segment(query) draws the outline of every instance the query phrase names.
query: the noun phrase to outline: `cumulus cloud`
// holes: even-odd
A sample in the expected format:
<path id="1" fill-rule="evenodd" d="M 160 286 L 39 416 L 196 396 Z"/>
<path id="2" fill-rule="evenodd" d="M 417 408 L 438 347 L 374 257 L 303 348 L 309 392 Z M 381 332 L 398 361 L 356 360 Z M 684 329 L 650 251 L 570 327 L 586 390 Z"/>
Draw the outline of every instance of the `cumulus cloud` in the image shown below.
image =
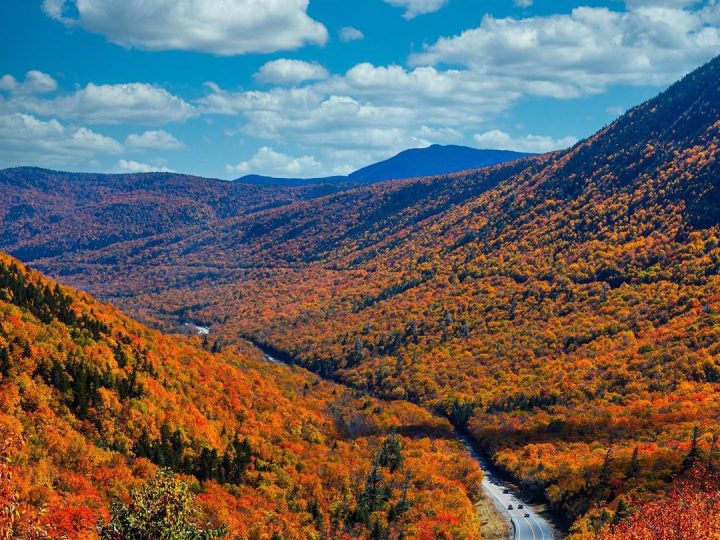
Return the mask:
<path id="1" fill-rule="evenodd" d="M 528 135 L 517 137 L 513 137 L 509 134 L 500 130 L 491 130 L 474 136 L 474 143 L 483 148 L 509 150 L 532 153 L 542 153 L 567 148 L 572 146 L 579 141 L 577 138 L 572 136 L 568 136 L 557 139 L 548 136 Z"/>
<path id="2" fill-rule="evenodd" d="M 137 83 L 125 85 L 89 85 L 72 94 L 52 99 L 12 94 L 4 101 L 0 96 L 0 109 L 8 111 L 8 102 L 14 103 L 18 111 L 91 123 L 159 124 L 182 121 L 200 114 L 226 115 L 237 120 L 232 127 L 223 126 L 229 136 L 246 136 L 267 145 L 246 161 L 228 167 L 228 173 L 239 175 L 255 172 L 283 176 L 341 174 L 404 149 L 434 143 L 463 142 L 476 133 L 475 143 L 480 145 L 541 152 L 571 145 L 576 139 L 529 135 L 517 137 L 492 129 L 491 121 L 525 96 L 571 98 L 601 92 L 611 85 L 625 84 L 662 86 L 715 55 L 720 43 L 720 1 L 693 4 L 679 0 L 628 0 L 628 11 L 614 11 L 604 8 L 577 8 L 568 14 L 519 18 L 484 18 L 479 25 L 456 36 L 441 38 L 410 57 L 408 66 L 359 64 L 342 74 L 330 75 L 321 65 L 285 58 L 264 64 L 255 78 L 272 86 L 251 90 L 224 89 L 210 82 L 205 95 L 191 104 L 159 87 Z M 393 0 L 393 4 L 405 8 L 408 17 L 442 7 L 445 2 Z M 161 148 L 149 146 L 159 136 L 140 133 L 125 141 L 129 149 Z M 103 2 L 100 11 L 124 8 L 115 0 Z M 275 151 L 281 144 L 294 148 L 295 157 Z M 100 4 L 97 0 L 76 0 L 85 5 Z M 62 8 L 53 17 L 68 18 Z M 181 0 L 175 4 L 192 4 L 195 0 Z M 145 0 L 151 8 L 160 0 Z M 517 5 L 528 4 L 529 0 L 517 0 Z M 131 0 L 126 4 L 136 6 L 139 0 Z"/>
<path id="3" fill-rule="evenodd" d="M 226 165 L 226 173 L 241 176 L 249 174 L 257 174 L 269 176 L 288 177 L 308 177 L 317 176 L 321 165 L 314 157 L 310 156 L 293 157 L 273 150 L 272 148 L 266 146 L 259 149 L 253 157 L 236 165 Z"/>
<path id="4" fill-rule="evenodd" d="M 279 59 L 277 60 L 268 62 L 261 67 L 255 75 L 255 79 L 260 82 L 279 84 L 296 84 L 307 81 L 326 79 L 330 75 L 325 68 L 316 62 L 312 63 L 299 60 L 287 59 Z"/>
<path id="5" fill-rule="evenodd" d="M 184 144 L 168 132 L 161 130 L 157 131 L 147 131 L 141 134 L 130 134 L 126 139 L 125 144 L 128 149 L 135 150 L 174 150 L 186 148 Z"/>
<path id="6" fill-rule="evenodd" d="M 410 66 L 359 64 L 344 72 L 298 87 L 276 87 L 266 90 L 232 91 L 208 83 L 208 93 L 194 105 L 203 113 L 238 117 L 236 134 L 293 145 L 322 164 L 324 173 L 345 170 L 406 148 L 433 143 L 460 143 L 473 133 L 478 133 L 478 144 L 540 153 L 574 144 L 575 137 L 554 138 L 534 135 L 515 137 L 491 129 L 491 122 L 523 97 L 534 96 L 568 99 L 601 92 L 611 85 L 627 84 L 663 86 L 714 56 L 720 44 L 719 32 L 710 22 L 718 9 L 715 3 L 695 8 L 643 6 L 622 13 L 603 8 L 577 8 L 567 15 L 497 19 L 487 16 L 478 27 L 457 36 L 440 39 L 410 58 Z"/>
<path id="7" fill-rule="evenodd" d="M 404 18 L 409 20 L 419 15 L 434 12 L 439 10 L 447 4 L 449 0 L 384 0 L 385 2 L 397 7 L 405 8 Z"/>
<path id="8" fill-rule="evenodd" d="M 345 74 L 302 87 L 278 87 L 263 91 L 229 91 L 208 83 L 208 94 L 197 103 L 198 109 L 206 114 L 217 114 L 239 117 L 240 124 L 234 133 L 281 143 L 291 143 L 303 149 L 320 163 L 319 171 L 312 174 L 343 174 L 410 147 L 420 147 L 435 143 L 461 142 L 464 133 L 491 118 L 514 102 L 522 94 L 493 79 L 477 79 L 468 71 L 440 71 L 430 66 L 409 70 L 397 66 L 381 67 L 360 63 Z"/>
<path id="9" fill-rule="evenodd" d="M 340 29 L 338 34 L 341 41 L 345 43 L 355 41 L 363 40 L 365 37 L 361 31 L 356 28 L 352 27 L 344 27 Z"/>
<path id="10" fill-rule="evenodd" d="M 85 127 L 68 127 L 54 119 L 45 121 L 28 114 L 15 113 L 0 115 L 0 162 L 1 166 L 30 165 L 54 166 L 74 164 L 99 154 L 106 155 L 119 154 L 123 152 L 123 146 L 113 138 L 99 134 Z"/>
<path id="11" fill-rule="evenodd" d="M 184 121 L 197 115 L 193 106 L 159 86 L 141 83 L 111 84 L 98 85 L 91 83 L 85 87 L 69 95 L 49 100 L 18 100 L 14 105 L 28 112 L 39 115 L 50 116 L 83 121 L 94 124 L 113 124 L 156 125 Z"/>
<path id="12" fill-rule="evenodd" d="M 680 8 L 697 5 L 703 0 L 626 0 L 625 3 L 628 8 L 632 9 L 640 7 L 652 6 L 673 7 Z"/>
<path id="13" fill-rule="evenodd" d="M 87 31 L 103 35 L 110 41 L 121 46 L 152 50 L 189 50 L 228 56 L 249 53 L 264 53 L 295 49 L 309 43 L 323 45 L 328 39 L 327 28 L 307 15 L 308 0 L 228 0 L 218 1 L 196 0 L 44 0 L 43 7 L 46 14 L 70 27 L 79 27 Z"/>
<path id="14" fill-rule="evenodd" d="M 58 86 L 54 78 L 47 74 L 36 70 L 27 71 L 24 81 L 19 81 L 11 75 L 7 74 L 0 78 L 0 91 L 9 92 L 13 94 L 20 94 L 24 95 L 31 94 L 42 94 L 56 91 Z"/>
<path id="15" fill-rule="evenodd" d="M 140 162 L 122 159 L 117 162 L 115 168 L 115 172 L 122 173 L 137 173 L 160 172 L 176 172 L 164 166 L 158 166 Z"/>
<path id="16" fill-rule="evenodd" d="M 419 140 L 417 133 L 425 127 L 458 129 L 478 124 L 509 105 L 522 94 L 491 79 L 477 79 L 465 71 L 438 71 L 433 66 L 407 70 L 399 66 L 377 67 L 370 64 L 359 64 L 345 74 L 301 88 L 274 88 L 267 91 L 227 91 L 212 84 L 207 86 L 210 91 L 197 105 L 205 113 L 241 116 L 245 122 L 243 130 L 247 135 L 270 139 L 302 139 L 305 143 L 330 144 L 336 147 L 359 146 L 381 146 L 389 143 L 389 139 L 404 140 L 406 145 Z"/>
<path id="17" fill-rule="evenodd" d="M 521 19 L 484 17 L 479 27 L 468 30 L 457 36 L 445 38 L 426 46 L 424 51 L 411 57 L 413 65 L 460 65 L 482 77 L 493 76 L 514 79 L 524 93 L 557 97 L 572 97 L 600 92 L 614 84 L 643 85 L 661 85 L 669 83 L 694 67 L 714 57 L 720 46 L 720 30 L 711 24 L 709 11 L 652 6 L 635 7 L 628 12 L 615 12 L 605 8 L 579 7 L 567 15 L 540 16 Z"/>

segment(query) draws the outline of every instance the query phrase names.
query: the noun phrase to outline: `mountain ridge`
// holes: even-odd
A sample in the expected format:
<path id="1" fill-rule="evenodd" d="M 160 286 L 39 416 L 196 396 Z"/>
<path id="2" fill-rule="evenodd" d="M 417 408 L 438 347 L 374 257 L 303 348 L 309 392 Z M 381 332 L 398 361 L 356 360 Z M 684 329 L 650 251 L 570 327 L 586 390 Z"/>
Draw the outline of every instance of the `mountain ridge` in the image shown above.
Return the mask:
<path id="1" fill-rule="evenodd" d="M 463 146 L 434 144 L 427 147 L 407 149 L 385 160 L 364 167 L 344 176 L 302 179 L 292 178 L 277 178 L 258 175 L 248 175 L 235 180 L 246 183 L 288 186 L 309 185 L 323 183 L 349 182 L 358 186 L 388 181 L 452 174 L 462 171 L 492 166 L 530 156 L 535 154 L 507 150 L 479 149 Z"/>
<path id="2" fill-rule="evenodd" d="M 249 215 L 304 200 L 322 197 L 360 187 L 362 183 L 348 179 L 287 181 L 259 178 L 252 182 L 228 181 L 168 172 L 113 174 L 89 173 L 70 173 L 30 167 L 17 167 L 0 171 L 0 185 L 6 186 L 6 199 L 0 207 L 0 232 L 6 239 L 3 247 L 12 254 L 26 260 L 54 254 L 106 247 L 115 243 L 145 238 L 158 234 L 196 225 L 207 226 L 226 219 Z M 495 159 L 508 159 L 516 155 L 503 153 Z M 83 227 L 74 227 L 76 221 L 83 221 Z"/>
<path id="3" fill-rule="evenodd" d="M 425 148 L 408 149 L 386 160 L 362 168 L 348 175 L 349 179 L 365 183 L 385 180 L 413 178 L 444 175 L 501 164 L 534 155 L 530 153 L 512 151 L 497 149 L 478 149 L 455 145 L 441 145 L 435 144 Z"/>

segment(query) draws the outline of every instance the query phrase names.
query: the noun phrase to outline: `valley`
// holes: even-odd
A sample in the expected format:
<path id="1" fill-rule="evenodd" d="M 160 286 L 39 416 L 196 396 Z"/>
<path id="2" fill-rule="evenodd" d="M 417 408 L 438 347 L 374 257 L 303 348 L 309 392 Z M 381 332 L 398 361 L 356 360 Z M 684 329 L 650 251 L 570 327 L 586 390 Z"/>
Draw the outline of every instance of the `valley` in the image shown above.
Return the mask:
<path id="1" fill-rule="evenodd" d="M 0 3 L 0 289 L 0 540 L 720 540 L 720 0 L 511 0 L 32 0 Z"/>
<path id="2" fill-rule="evenodd" d="M 716 526 L 703 510 L 714 500 L 720 420 L 720 59 L 715 59 L 571 148 L 466 171 L 361 185 L 240 185 L 173 175 L 86 176 L 40 170 L 5 170 L 0 177 L 10 196 L 2 200 L 3 247 L 44 274 L 115 305 L 140 323 L 117 316 L 119 327 L 147 326 L 167 332 L 190 321 L 209 333 L 181 345 L 156 345 L 172 338 L 138 329 L 155 347 L 196 351 L 162 357 L 174 370 L 159 380 L 152 371 L 144 375 L 151 401 L 126 405 L 126 394 L 93 412 L 68 410 L 80 435 L 133 462 L 142 428 L 159 433 L 157 415 L 189 438 L 193 456 L 230 446 L 230 434 L 245 425 L 252 444 L 262 447 L 254 482 L 230 489 L 216 477 L 202 478 L 218 493 L 210 510 L 230 522 L 236 514 L 224 506 L 241 492 L 280 519 L 255 517 L 235 524 L 238 531 L 257 521 L 292 536 L 311 531 L 333 538 L 340 532 L 365 538 L 403 537 L 476 538 L 480 535 L 473 504 L 482 489 L 509 512 L 519 538 L 552 538 L 555 533 L 537 512 L 517 512 L 517 492 L 543 502 L 571 540 L 612 538 L 621 531 L 654 529 L 647 517 L 678 510 L 677 499 L 687 499 L 705 531 Z M 47 401 L 74 403 L 68 390 L 45 390 L 27 406 L 26 388 L 53 380 L 41 366 L 53 356 L 17 347 L 10 398 L 24 426 Z M 398 436 L 413 455 L 412 487 L 396 469 L 376 463 L 385 444 L 395 447 Z M 164 395 L 182 401 L 188 393 L 204 403 L 192 416 L 176 418 L 161 406 Z M 229 380 L 242 389 L 243 421 L 224 417 Z M 134 372 L 110 358 L 114 333 L 98 358 L 108 358 L 113 381 L 123 381 Z M 410 489 L 416 489 L 416 514 L 397 520 Z M 60 350 L 91 347 L 70 328 Z M 389 498 L 376 493 L 379 470 L 392 478 Z M 108 441 L 101 438 L 106 414 L 121 424 Z M 466 454 L 459 432 L 490 461 Z M 265 361 L 249 343 L 296 367 Z M 298 414 L 308 420 L 287 432 L 280 426 Z M 119 410 L 141 410 L 140 417 L 125 425 Z M 518 489 L 505 494 L 500 477 L 512 478 Z M 258 394 L 273 395 L 257 410 L 253 402 Z M 681 520 L 678 530 L 691 531 L 695 525 Z M 203 396 L 204 385 L 217 385 L 211 396 Z M 195 370 L 202 384 L 186 379 Z M 354 451 L 351 470 L 342 469 Z M 267 406 L 280 417 L 262 414 Z"/>
<path id="3" fill-rule="evenodd" d="M 480 539 L 473 502 L 480 496 L 482 473 L 446 421 L 406 402 L 378 400 L 321 380 L 301 369 L 268 362 L 248 343 L 209 352 L 198 336 L 191 339 L 162 335 L 79 292 L 55 284 L 1 253 L 0 257 L 0 506 L 14 509 L 10 519 L 0 518 L 0 532 L 8 538 L 91 538 L 115 513 L 118 498 L 130 501 L 138 489 L 162 467 L 188 483 L 202 523 L 234 536 L 302 538 L 319 534 L 329 538 L 370 537 L 377 535 Z"/>

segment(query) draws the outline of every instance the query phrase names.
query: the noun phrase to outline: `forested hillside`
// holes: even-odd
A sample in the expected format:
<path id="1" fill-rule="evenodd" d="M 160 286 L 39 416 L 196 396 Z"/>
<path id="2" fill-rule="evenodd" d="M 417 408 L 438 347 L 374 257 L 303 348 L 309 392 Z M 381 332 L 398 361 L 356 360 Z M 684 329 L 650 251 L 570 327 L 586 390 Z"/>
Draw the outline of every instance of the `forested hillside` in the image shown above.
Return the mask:
<path id="1" fill-rule="evenodd" d="M 100 249 L 121 242 L 167 234 L 170 241 L 177 241 L 185 236 L 177 233 L 195 225 L 205 230 L 231 218 L 252 219 L 253 215 L 301 201 L 316 199 L 383 179 L 405 178 L 409 176 L 429 176 L 443 170 L 457 170 L 512 161 L 526 155 L 514 152 L 479 150 L 461 147 L 435 147 L 416 149 L 348 176 L 302 180 L 272 179 L 255 176 L 233 182 L 172 173 L 108 174 L 67 173 L 27 167 L 0 170 L 0 186 L 4 196 L 0 204 L 0 230 L 4 250 L 25 260 L 57 255 L 64 256 L 71 252 Z"/>
<path id="2" fill-rule="evenodd" d="M 87 297 L 28 271 L 17 261 L 0 254 L 0 535 L 4 538 L 96 538 L 99 525 L 118 518 L 111 501 L 153 505 L 169 504 L 174 481 L 157 478 L 140 491 L 136 490 L 162 466 L 185 480 L 199 509 L 198 526 L 225 531 L 230 537 L 263 539 L 326 538 L 480 538 L 473 503 L 479 496 L 480 471 L 461 445 L 453 440 L 450 424 L 406 403 L 381 402 L 326 383 L 307 373 L 264 361 L 257 350 L 241 343 L 218 352 L 219 344 L 164 336 Z M 163 500 L 148 499 L 154 488 Z"/>
<path id="3" fill-rule="evenodd" d="M 0 171 L 0 187 L 3 191 L 3 200 L 0 206 L 0 230 L 4 250 L 24 259 L 71 252 L 83 249 L 97 249 L 120 241 L 150 236 L 198 224 L 208 226 L 222 219 L 285 205 L 300 200 L 318 197 L 348 188 L 350 183 L 321 184 L 291 187 L 257 186 L 171 173 L 111 174 L 88 174 L 59 172 L 35 168 L 15 168 Z"/>
<path id="4" fill-rule="evenodd" d="M 596 533 L 616 526 L 634 510 L 651 512 L 641 502 L 661 496 L 676 475 L 686 474 L 700 461 L 714 466 L 720 421 L 720 211 L 720 59 L 716 59 L 570 150 L 467 173 L 366 187 L 218 222 L 212 229 L 198 225 L 179 232 L 61 257 L 37 259 L 36 265 L 160 325 L 191 319 L 210 326 L 215 334 L 231 342 L 244 337 L 276 347 L 317 373 L 380 396 L 410 400 L 447 416 L 484 446 L 498 464 L 543 499 L 570 525 L 576 538 L 594 538 Z"/>

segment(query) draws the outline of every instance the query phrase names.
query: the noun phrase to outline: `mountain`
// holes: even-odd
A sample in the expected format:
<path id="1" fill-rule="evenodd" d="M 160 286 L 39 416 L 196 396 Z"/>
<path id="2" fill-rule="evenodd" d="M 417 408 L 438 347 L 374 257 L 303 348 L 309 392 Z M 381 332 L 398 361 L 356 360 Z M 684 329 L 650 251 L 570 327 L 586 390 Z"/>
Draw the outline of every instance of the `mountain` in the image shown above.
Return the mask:
<path id="1" fill-rule="evenodd" d="M 73 173 L 26 167 L 0 170 L 0 187 L 5 195 L 0 207 L 0 233 L 4 240 L 1 246 L 11 254 L 26 260 L 89 249 L 94 250 L 113 244 L 173 232 L 196 224 L 206 228 L 225 219 L 250 215 L 270 209 L 355 188 L 362 184 L 395 178 L 393 174 L 416 170 L 422 175 L 438 170 L 434 160 L 445 154 L 456 155 L 448 162 L 450 169 L 474 163 L 478 166 L 516 158 L 521 154 L 447 147 L 431 147 L 424 150 L 410 151 L 413 163 L 409 164 L 407 156 L 394 158 L 374 173 L 358 171 L 359 177 L 333 177 L 317 179 L 282 179 L 251 175 L 232 182 L 172 173 L 146 173 L 121 175 Z"/>
<path id="2" fill-rule="evenodd" d="M 481 168 L 508 162 L 530 155 L 531 154 L 500 150 L 485 150 L 453 145 L 433 145 L 426 148 L 411 149 L 404 151 L 389 159 L 363 168 L 348 175 L 349 180 L 364 183 L 369 183 L 387 180 L 413 178 L 448 174 L 466 170 Z"/>
<path id="3" fill-rule="evenodd" d="M 305 367 L 383 396 L 408 399 L 444 413 L 471 433 L 492 455 L 495 462 L 549 501 L 552 508 L 579 531 L 602 519 L 597 506 L 616 507 L 620 496 L 641 497 L 663 488 L 685 459 L 695 424 L 701 426 L 703 454 L 711 433 L 719 430 L 720 351 L 718 347 L 720 247 L 717 212 L 720 81 L 720 60 L 715 60 L 570 150 L 467 173 L 374 185 L 223 221 L 211 229 L 190 226 L 181 237 L 160 236 L 78 255 L 37 261 L 40 266 L 119 303 L 134 313 L 152 314 L 161 325 L 179 316 L 200 318 L 228 340 L 242 335 L 286 351 Z"/>
<path id="4" fill-rule="evenodd" d="M 164 328 L 184 320 L 201 321 L 229 343 L 246 338 L 281 351 L 322 376 L 387 399 L 406 399 L 443 414 L 484 448 L 495 463 L 541 499 L 570 527 L 572 539 L 589 539 L 633 510 L 653 512 L 643 501 L 661 497 L 675 477 L 690 474 L 699 463 L 716 464 L 720 409 L 720 57 L 704 66 L 571 149 L 466 172 L 375 184 L 220 219 L 85 251 L 33 259 L 33 264 Z"/>
<path id="5" fill-rule="evenodd" d="M 0 509 L 0 532 L 6 538 L 97 538 L 96 524 L 106 522 L 118 509 L 110 502 L 117 499 L 157 511 L 177 494 L 166 487 L 158 500 L 139 499 L 136 490 L 162 466 L 186 481 L 201 512 L 198 525 L 225 526 L 230 537 L 267 538 L 369 538 L 372 530 L 413 539 L 442 531 L 450 538 L 479 538 L 473 503 L 479 495 L 480 471 L 462 445 L 453 438 L 450 424 L 411 404 L 382 402 L 322 381 L 304 371 L 265 361 L 258 350 L 243 342 L 231 347 L 159 334 L 87 296 L 51 281 L 0 253 Z M 183 516 L 191 515 L 186 498 L 179 501 Z"/>
<path id="6" fill-rule="evenodd" d="M 286 178 L 276 178 L 258 175 L 248 175 L 237 179 L 238 182 L 259 185 L 288 186 L 303 186 L 332 183 L 348 183 L 355 186 L 393 180 L 450 174 L 461 171 L 486 167 L 509 162 L 532 155 L 527 153 L 501 150 L 484 150 L 461 146 L 451 145 L 445 146 L 436 144 L 425 148 L 409 149 L 381 162 L 369 165 L 346 176 L 304 179 Z"/>
<path id="7" fill-rule="evenodd" d="M 321 197 L 347 187 L 340 184 L 290 187 L 257 186 L 171 173 L 151 173 L 118 175 L 67 173 L 34 168 L 15 168 L 0 171 L 0 188 L 3 192 L 3 200 L 0 206 L 0 234 L 3 239 L 3 248 L 14 255 L 27 260 L 37 257 L 86 249 L 97 249 L 118 242 L 176 230 L 196 224 L 208 226 L 217 221 L 240 215 L 245 215 L 309 198 Z"/>

